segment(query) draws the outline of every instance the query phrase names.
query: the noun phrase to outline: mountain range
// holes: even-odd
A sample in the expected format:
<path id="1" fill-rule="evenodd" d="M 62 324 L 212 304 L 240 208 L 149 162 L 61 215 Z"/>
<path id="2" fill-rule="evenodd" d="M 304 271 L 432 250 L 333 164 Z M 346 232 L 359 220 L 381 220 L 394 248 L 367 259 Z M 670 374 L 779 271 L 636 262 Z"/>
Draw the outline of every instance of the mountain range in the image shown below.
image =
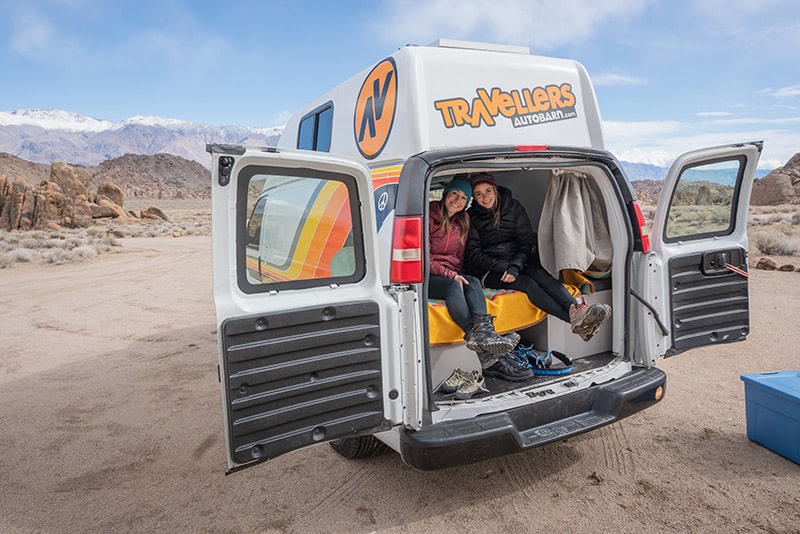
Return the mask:
<path id="1" fill-rule="evenodd" d="M 5 152 L 30 162 L 48 164 L 58 161 L 85 166 L 96 166 L 103 162 L 129 154 L 144 155 L 169 154 L 197 162 L 209 170 L 211 161 L 204 147 L 209 143 L 225 143 L 276 146 L 284 127 L 260 128 L 241 126 L 209 126 L 181 120 L 146 116 L 136 116 L 117 122 L 97 119 L 70 111 L 51 109 L 47 110 L 32 110 L 0 111 L 0 153 Z M 663 180 L 668 169 L 653 165 L 621 161 L 623 167 L 630 180 Z M 757 173 L 763 175 L 766 171 Z"/>
<path id="2" fill-rule="evenodd" d="M 0 151 L 34 163 L 50 164 L 57 161 L 86 166 L 92 166 L 126 154 L 149 155 L 163 153 L 175 155 L 210 168 L 211 159 L 205 148 L 207 143 L 253 144 L 275 146 L 284 127 L 270 128 L 258 128 L 242 126 L 209 126 L 181 120 L 142 116 L 136 116 L 117 122 L 97 119 L 69 111 L 52 109 L 48 110 L 19 110 L 8 112 L 0 112 Z"/>

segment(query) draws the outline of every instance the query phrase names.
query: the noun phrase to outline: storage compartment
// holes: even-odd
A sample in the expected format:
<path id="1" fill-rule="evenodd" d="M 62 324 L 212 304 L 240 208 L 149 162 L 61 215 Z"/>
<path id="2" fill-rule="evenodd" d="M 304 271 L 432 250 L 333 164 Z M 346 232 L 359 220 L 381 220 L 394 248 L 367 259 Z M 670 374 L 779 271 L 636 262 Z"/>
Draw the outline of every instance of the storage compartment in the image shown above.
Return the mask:
<path id="1" fill-rule="evenodd" d="M 744 383 L 746 413 L 747 435 L 749 439 L 758 443 L 794 462 L 800 464 L 800 370 L 768 373 L 745 374 L 740 376 Z"/>

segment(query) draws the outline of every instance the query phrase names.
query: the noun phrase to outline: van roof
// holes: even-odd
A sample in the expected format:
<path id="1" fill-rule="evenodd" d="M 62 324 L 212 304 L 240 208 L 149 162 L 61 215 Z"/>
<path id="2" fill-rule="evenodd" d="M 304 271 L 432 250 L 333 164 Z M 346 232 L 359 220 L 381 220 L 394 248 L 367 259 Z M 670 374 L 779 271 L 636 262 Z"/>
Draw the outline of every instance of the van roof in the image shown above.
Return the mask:
<path id="1" fill-rule="evenodd" d="M 297 147 L 300 124 L 305 117 L 312 117 L 321 109 L 332 108 L 330 152 L 359 156 L 373 164 L 404 160 L 411 155 L 434 148 L 497 144 L 516 145 L 558 145 L 604 149 L 601 120 L 593 87 L 585 69 L 578 61 L 530 55 L 527 47 L 440 39 L 426 46 L 406 46 L 337 86 L 296 113 L 288 123 L 280 142 L 281 146 Z"/>

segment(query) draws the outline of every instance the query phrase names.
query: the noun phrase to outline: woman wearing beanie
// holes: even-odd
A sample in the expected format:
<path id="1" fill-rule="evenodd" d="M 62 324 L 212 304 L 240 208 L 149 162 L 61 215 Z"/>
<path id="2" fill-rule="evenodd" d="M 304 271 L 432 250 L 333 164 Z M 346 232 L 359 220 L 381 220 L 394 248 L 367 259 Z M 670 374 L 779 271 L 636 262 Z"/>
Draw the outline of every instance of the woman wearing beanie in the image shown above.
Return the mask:
<path id="1" fill-rule="evenodd" d="M 498 355 L 513 350 L 519 340 L 519 335 L 515 333 L 508 336 L 501 336 L 494 330 L 492 318 L 487 312 L 485 297 L 479 280 L 474 277 L 462 274 L 465 248 L 469 229 L 469 219 L 466 209 L 472 197 L 471 183 L 457 176 L 445 186 L 441 200 L 429 204 L 430 258 L 430 273 L 428 287 L 428 297 L 443 299 L 451 317 L 464 331 L 468 349 L 476 351 L 483 368 L 489 367 L 497 361 Z"/>
<path id="2" fill-rule="evenodd" d="M 512 289 L 526 292 L 529 299 L 538 308 L 570 324 L 572 332 L 578 334 L 585 341 L 589 341 L 611 314 L 610 306 L 603 304 L 588 305 L 583 299 L 576 301 L 563 285 L 541 266 L 536 250 L 537 240 L 524 207 L 513 197 L 509 189 L 499 186 L 490 173 L 479 173 L 471 178 L 475 201 L 468 211 L 472 223 L 466 251 L 466 272 L 482 278 L 485 287 L 499 289 Z"/>

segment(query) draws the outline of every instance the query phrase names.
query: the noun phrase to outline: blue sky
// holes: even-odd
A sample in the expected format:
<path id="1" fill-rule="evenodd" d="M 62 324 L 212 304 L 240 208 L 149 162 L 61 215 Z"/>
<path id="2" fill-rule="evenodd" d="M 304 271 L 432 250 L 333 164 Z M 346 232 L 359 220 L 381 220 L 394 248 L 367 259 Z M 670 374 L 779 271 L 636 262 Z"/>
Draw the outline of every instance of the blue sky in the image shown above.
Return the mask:
<path id="1" fill-rule="evenodd" d="M 532 53 L 575 59 L 584 64 L 595 82 L 609 149 L 621 160 L 664 165 L 688 149 L 763 138 L 762 168 L 782 166 L 800 147 L 800 12 L 794 0 L 485 0 L 261 1 L 191 2 L 187 0 L 0 0 L 0 111 L 58 108 L 116 122 L 135 115 L 152 115 L 214 125 L 276 126 L 284 123 L 290 112 L 352 75 L 376 63 L 404 44 L 427 44 L 441 37 L 529 46 Z"/>

